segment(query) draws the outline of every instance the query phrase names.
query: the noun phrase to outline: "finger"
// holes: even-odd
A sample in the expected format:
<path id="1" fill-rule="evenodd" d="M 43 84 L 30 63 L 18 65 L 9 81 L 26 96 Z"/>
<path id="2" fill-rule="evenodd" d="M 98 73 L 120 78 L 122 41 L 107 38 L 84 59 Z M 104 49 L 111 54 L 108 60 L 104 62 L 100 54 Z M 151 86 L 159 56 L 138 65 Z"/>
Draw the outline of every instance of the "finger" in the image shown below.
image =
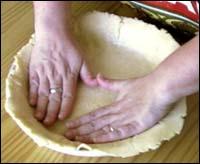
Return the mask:
<path id="1" fill-rule="evenodd" d="M 75 141 L 77 141 L 85 143 L 93 143 L 93 138 L 94 138 L 101 135 L 105 135 L 106 133 L 106 131 L 105 131 L 101 129 L 101 130 L 96 131 L 91 134 L 83 135 L 79 136 L 75 136 Z"/>
<path id="2" fill-rule="evenodd" d="M 38 90 L 39 84 L 39 79 L 37 73 L 34 71 L 30 70 L 29 73 L 29 101 L 30 105 L 35 106 L 37 103 Z"/>
<path id="3" fill-rule="evenodd" d="M 47 105 L 48 103 L 49 87 L 49 82 L 47 77 L 43 75 L 42 74 L 41 72 L 37 74 L 39 74 L 39 86 L 38 95 L 37 106 L 36 110 L 34 114 L 36 118 L 36 119 L 40 121 L 44 119 L 46 112 Z"/>
<path id="4" fill-rule="evenodd" d="M 61 92 L 58 90 L 56 91 L 58 92 L 52 93 L 49 95 L 49 101 L 47 109 L 47 113 L 45 118 L 43 122 L 44 124 L 48 126 L 53 124 L 56 121 L 58 113 L 60 108 L 61 102 L 62 92 Z M 50 88 L 54 89 L 54 88 L 56 89 L 62 89 L 62 79 L 60 75 L 58 75 L 53 77 L 52 77 L 49 79 L 50 83 Z"/>
<path id="5" fill-rule="evenodd" d="M 102 128 L 105 127 L 105 126 L 110 124 L 114 121 L 121 118 L 124 115 L 114 114 L 112 115 L 108 115 L 101 117 L 96 120 L 90 122 L 79 127 L 75 129 L 69 129 L 65 134 L 66 137 L 71 138 L 69 139 L 76 137 L 74 136 L 79 136 L 89 134 Z"/>
<path id="6" fill-rule="evenodd" d="M 117 120 L 112 122 L 111 124 L 107 125 L 100 129 L 96 131 L 86 135 L 77 136 L 76 135 L 75 140 L 86 143 L 91 143 L 93 142 L 93 138 L 97 137 L 98 136 L 104 135 L 110 132 L 111 132 L 111 126 L 113 131 L 114 128 L 115 129 L 116 129 L 126 124 L 127 124 L 126 121 L 125 122 L 127 116 L 125 114 L 123 118 L 122 116 L 121 119 L 117 119 Z"/>
<path id="7" fill-rule="evenodd" d="M 123 102 L 122 101 L 118 101 L 113 104 L 106 106 L 100 108 L 93 112 L 91 112 L 74 120 L 69 121 L 66 123 L 66 127 L 69 128 L 75 128 L 87 123 L 91 121 L 93 121 L 100 117 L 110 114 L 115 114 L 120 111 L 122 104 L 123 106 Z"/>
<path id="8" fill-rule="evenodd" d="M 100 74 L 98 74 L 97 77 L 97 81 L 100 87 L 110 90 L 114 91 L 118 91 L 126 84 L 126 80 L 117 80 L 109 79 L 104 77 Z"/>
<path id="9" fill-rule="evenodd" d="M 107 129 L 107 126 L 90 134 L 80 136 L 76 136 L 75 139 L 77 141 L 83 142 L 86 143 L 91 143 L 94 141 L 92 139 L 96 137 L 96 136 L 103 135 L 111 131 Z"/>
<path id="10" fill-rule="evenodd" d="M 139 124 L 128 124 L 123 126 L 122 126 L 117 129 L 116 129 L 113 131 L 106 134 L 101 135 L 91 138 L 89 142 L 92 143 L 103 143 L 115 141 L 128 138 L 129 137 L 133 136 L 141 132 L 143 129 L 137 126 Z"/>
<path id="11" fill-rule="evenodd" d="M 93 77 L 92 74 L 89 69 L 87 64 L 85 63 L 87 62 L 84 62 L 81 68 L 80 72 L 80 76 L 83 82 L 87 85 L 93 87 L 98 85 L 96 78 Z"/>
<path id="12" fill-rule="evenodd" d="M 47 113 L 44 121 L 43 122 L 44 124 L 48 126 L 53 124 L 56 121 L 58 113 L 60 108 L 61 100 L 61 93 L 53 93 L 55 94 L 51 94 L 49 97 L 49 101 L 47 109 Z"/>
<path id="13" fill-rule="evenodd" d="M 71 114 L 73 102 L 74 102 L 75 93 L 77 84 L 77 76 L 79 75 L 75 75 L 76 74 L 72 75 L 67 75 L 67 77 L 65 76 L 63 80 L 63 88 L 62 101 L 60 111 L 58 117 L 61 120 L 65 119 L 65 118 Z"/>

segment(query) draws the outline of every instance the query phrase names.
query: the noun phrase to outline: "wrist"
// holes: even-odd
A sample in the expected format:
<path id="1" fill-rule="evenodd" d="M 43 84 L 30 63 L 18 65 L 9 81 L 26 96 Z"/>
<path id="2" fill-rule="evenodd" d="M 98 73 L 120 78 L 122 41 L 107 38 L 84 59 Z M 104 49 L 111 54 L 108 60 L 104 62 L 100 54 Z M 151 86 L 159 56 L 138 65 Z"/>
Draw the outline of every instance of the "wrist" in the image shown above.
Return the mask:
<path id="1" fill-rule="evenodd" d="M 62 20 L 55 20 L 48 16 L 47 17 L 38 19 L 35 19 L 35 23 L 34 28 L 35 26 L 35 31 L 48 31 L 46 30 L 54 32 L 55 31 L 59 31 L 63 32 L 66 31 L 70 31 L 71 21 L 68 20 L 70 19 Z"/>
<path id="2" fill-rule="evenodd" d="M 154 94 L 156 98 L 157 101 L 161 102 L 162 105 L 168 105 L 173 103 L 177 101 L 181 96 L 177 94 L 176 88 L 171 87 L 172 80 L 174 80 L 175 79 L 171 79 L 165 76 L 165 73 L 161 73 L 160 71 L 155 70 L 155 71 L 148 75 L 151 82 L 151 84 L 155 93 Z"/>
<path id="3" fill-rule="evenodd" d="M 48 24 L 39 23 L 41 24 L 36 23 L 35 26 L 35 32 L 36 36 L 40 37 L 41 38 L 47 38 L 45 37 L 49 38 L 51 37 L 55 38 L 59 38 L 69 36 L 71 36 L 71 30 L 69 26 L 62 24 L 55 24 L 51 22 L 46 23 Z"/>
<path id="4" fill-rule="evenodd" d="M 72 45 L 71 46 L 75 43 L 73 35 L 70 29 L 65 29 L 63 28 L 62 30 L 58 30 L 58 28 L 39 28 L 35 31 L 35 35 L 36 43 L 40 42 L 43 46 L 44 42 L 46 44 L 51 43 L 55 44 L 56 43 L 61 46 L 63 45 L 65 46 L 69 45 L 68 46 Z"/>
<path id="5" fill-rule="evenodd" d="M 64 4 L 66 3 L 64 1 L 63 4 L 48 3 L 48 5 L 44 6 L 42 9 L 42 4 L 40 5 L 38 4 L 36 8 L 35 6 L 35 35 L 40 39 L 44 38 L 44 39 L 48 38 L 49 39 L 64 39 L 71 38 L 71 28 L 72 23 L 70 18 L 71 16 L 70 14 L 68 5 Z"/>
<path id="6" fill-rule="evenodd" d="M 61 2 L 63 1 L 55 2 L 47 2 L 43 1 L 41 2 L 35 1 L 33 2 L 34 6 L 34 17 L 35 27 L 35 31 L 46 31 L 47 29 L 53 31 L 64 31 L 69 28 L 70 24 L 70 19 L 71 15 L 70 8 L 70 4 L 67 2 Z"/>

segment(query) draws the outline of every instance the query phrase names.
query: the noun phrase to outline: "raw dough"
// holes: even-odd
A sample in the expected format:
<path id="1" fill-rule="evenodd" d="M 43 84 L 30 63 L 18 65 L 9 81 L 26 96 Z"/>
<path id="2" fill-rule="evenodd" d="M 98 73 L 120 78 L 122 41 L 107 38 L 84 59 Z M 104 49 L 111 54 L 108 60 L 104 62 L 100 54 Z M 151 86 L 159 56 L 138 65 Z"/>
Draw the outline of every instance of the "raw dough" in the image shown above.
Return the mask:
<path id="1" fill-rule="evenodd" d="M 87 14 L 77 21 L 74 28 L 75 34 L 81 46 L 84 50 L 86 59 L 94 73 L 100 72 L 104 75 L 111 78 L 121 78 L 138 77 L 146 74 L 150 72 L 162 61 L 170 54 L 179 47 L 178 43 L 163 29 L 159 30 L 155 26 L 136 19 L 121 17 L 112 14 L 97 12 L 92 12 Z M 64 125 L 65 121 L 58 121 L 54 126 L 47 129 L 33 117 L 33 110 L 28 103 L 28 65 L 29 59 L 34 42 L 34 36 L 18 53 L 11 68 L 6 81 L 6 101 L 5 106 L 6 110 L 16 122 L 22 130 L 40 146 L 44 146 L 59 152 L 75 155 L 86 156 L 117 156 L 126 157 L 135 155 L 149 150 L 158 148 L 162 140 L 168 140 L 176 134 L 179 134 L 183 126 L 184 120 L 183 118 L 186 114 L 186 104 L 184 99 L 176 103 L 173 110 L 163 119 L 152 128 L 136 136 L 120 141 L 103 144 L 96 144 L 88 145 L 70 141 L 63 136 L 65 129 Z M 77 98 L 73 112 L 69 120 L 110 103 L 114 100 L 115 94 L 98 88 L 88 88 L 79 81 L 78 88 Z"/>

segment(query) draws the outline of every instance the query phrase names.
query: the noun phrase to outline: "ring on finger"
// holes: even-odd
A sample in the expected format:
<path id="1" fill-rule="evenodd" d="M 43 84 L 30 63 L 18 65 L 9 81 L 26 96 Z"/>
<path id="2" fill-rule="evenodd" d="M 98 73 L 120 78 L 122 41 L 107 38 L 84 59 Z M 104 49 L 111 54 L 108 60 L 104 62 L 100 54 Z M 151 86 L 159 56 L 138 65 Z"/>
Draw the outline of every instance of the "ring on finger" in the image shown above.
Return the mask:
<path id="1" fill-rule="evenodd" d="M 112 132 L 116 130 L 115 128 L 110 125 L 109 125 L 105 127 L 104 126 L 103 130 L 108 133 L 108 132 Z"/>
<path id="2" fill-rule="evenodd" d="M 63 89 L 62 91 L 62 88 L 50 88 L 49 90 L 50 94 L 61 93 L 62 93 Z"/>
<path id="3" fill-rule="evenodd" d="M 110 127 L 110 131 L 113 132 L 114 130 L 114 129 L 111 125 Z"/>

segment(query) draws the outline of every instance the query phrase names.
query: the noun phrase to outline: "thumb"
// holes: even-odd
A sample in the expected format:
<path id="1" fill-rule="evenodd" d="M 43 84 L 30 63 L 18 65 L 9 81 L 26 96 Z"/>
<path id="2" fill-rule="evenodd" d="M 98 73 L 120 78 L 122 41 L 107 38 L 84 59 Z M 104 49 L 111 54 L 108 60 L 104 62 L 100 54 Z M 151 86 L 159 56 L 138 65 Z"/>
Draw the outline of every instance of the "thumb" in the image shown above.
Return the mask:
<path id="1" fill-rule="evenodd" d="M 85 61 L 84 62 L 82 65 L 80 72 L 80 76 L 82 81 L 87 85 L 91 87 L 97 86 L 98 84 L 96 78 L 94 78 L 87 65 Z"/>
<path id="2" fill-rule="evenodd" d="M 97 81 L 99 86 L 106 89 L 114 91 L 120 91 L 121 88 L 125 85 L 126 81 L 127 80 L 125 80 L 109 79 L 104 77 L 100 74 L 98 74 L 97 77 Z"/>

